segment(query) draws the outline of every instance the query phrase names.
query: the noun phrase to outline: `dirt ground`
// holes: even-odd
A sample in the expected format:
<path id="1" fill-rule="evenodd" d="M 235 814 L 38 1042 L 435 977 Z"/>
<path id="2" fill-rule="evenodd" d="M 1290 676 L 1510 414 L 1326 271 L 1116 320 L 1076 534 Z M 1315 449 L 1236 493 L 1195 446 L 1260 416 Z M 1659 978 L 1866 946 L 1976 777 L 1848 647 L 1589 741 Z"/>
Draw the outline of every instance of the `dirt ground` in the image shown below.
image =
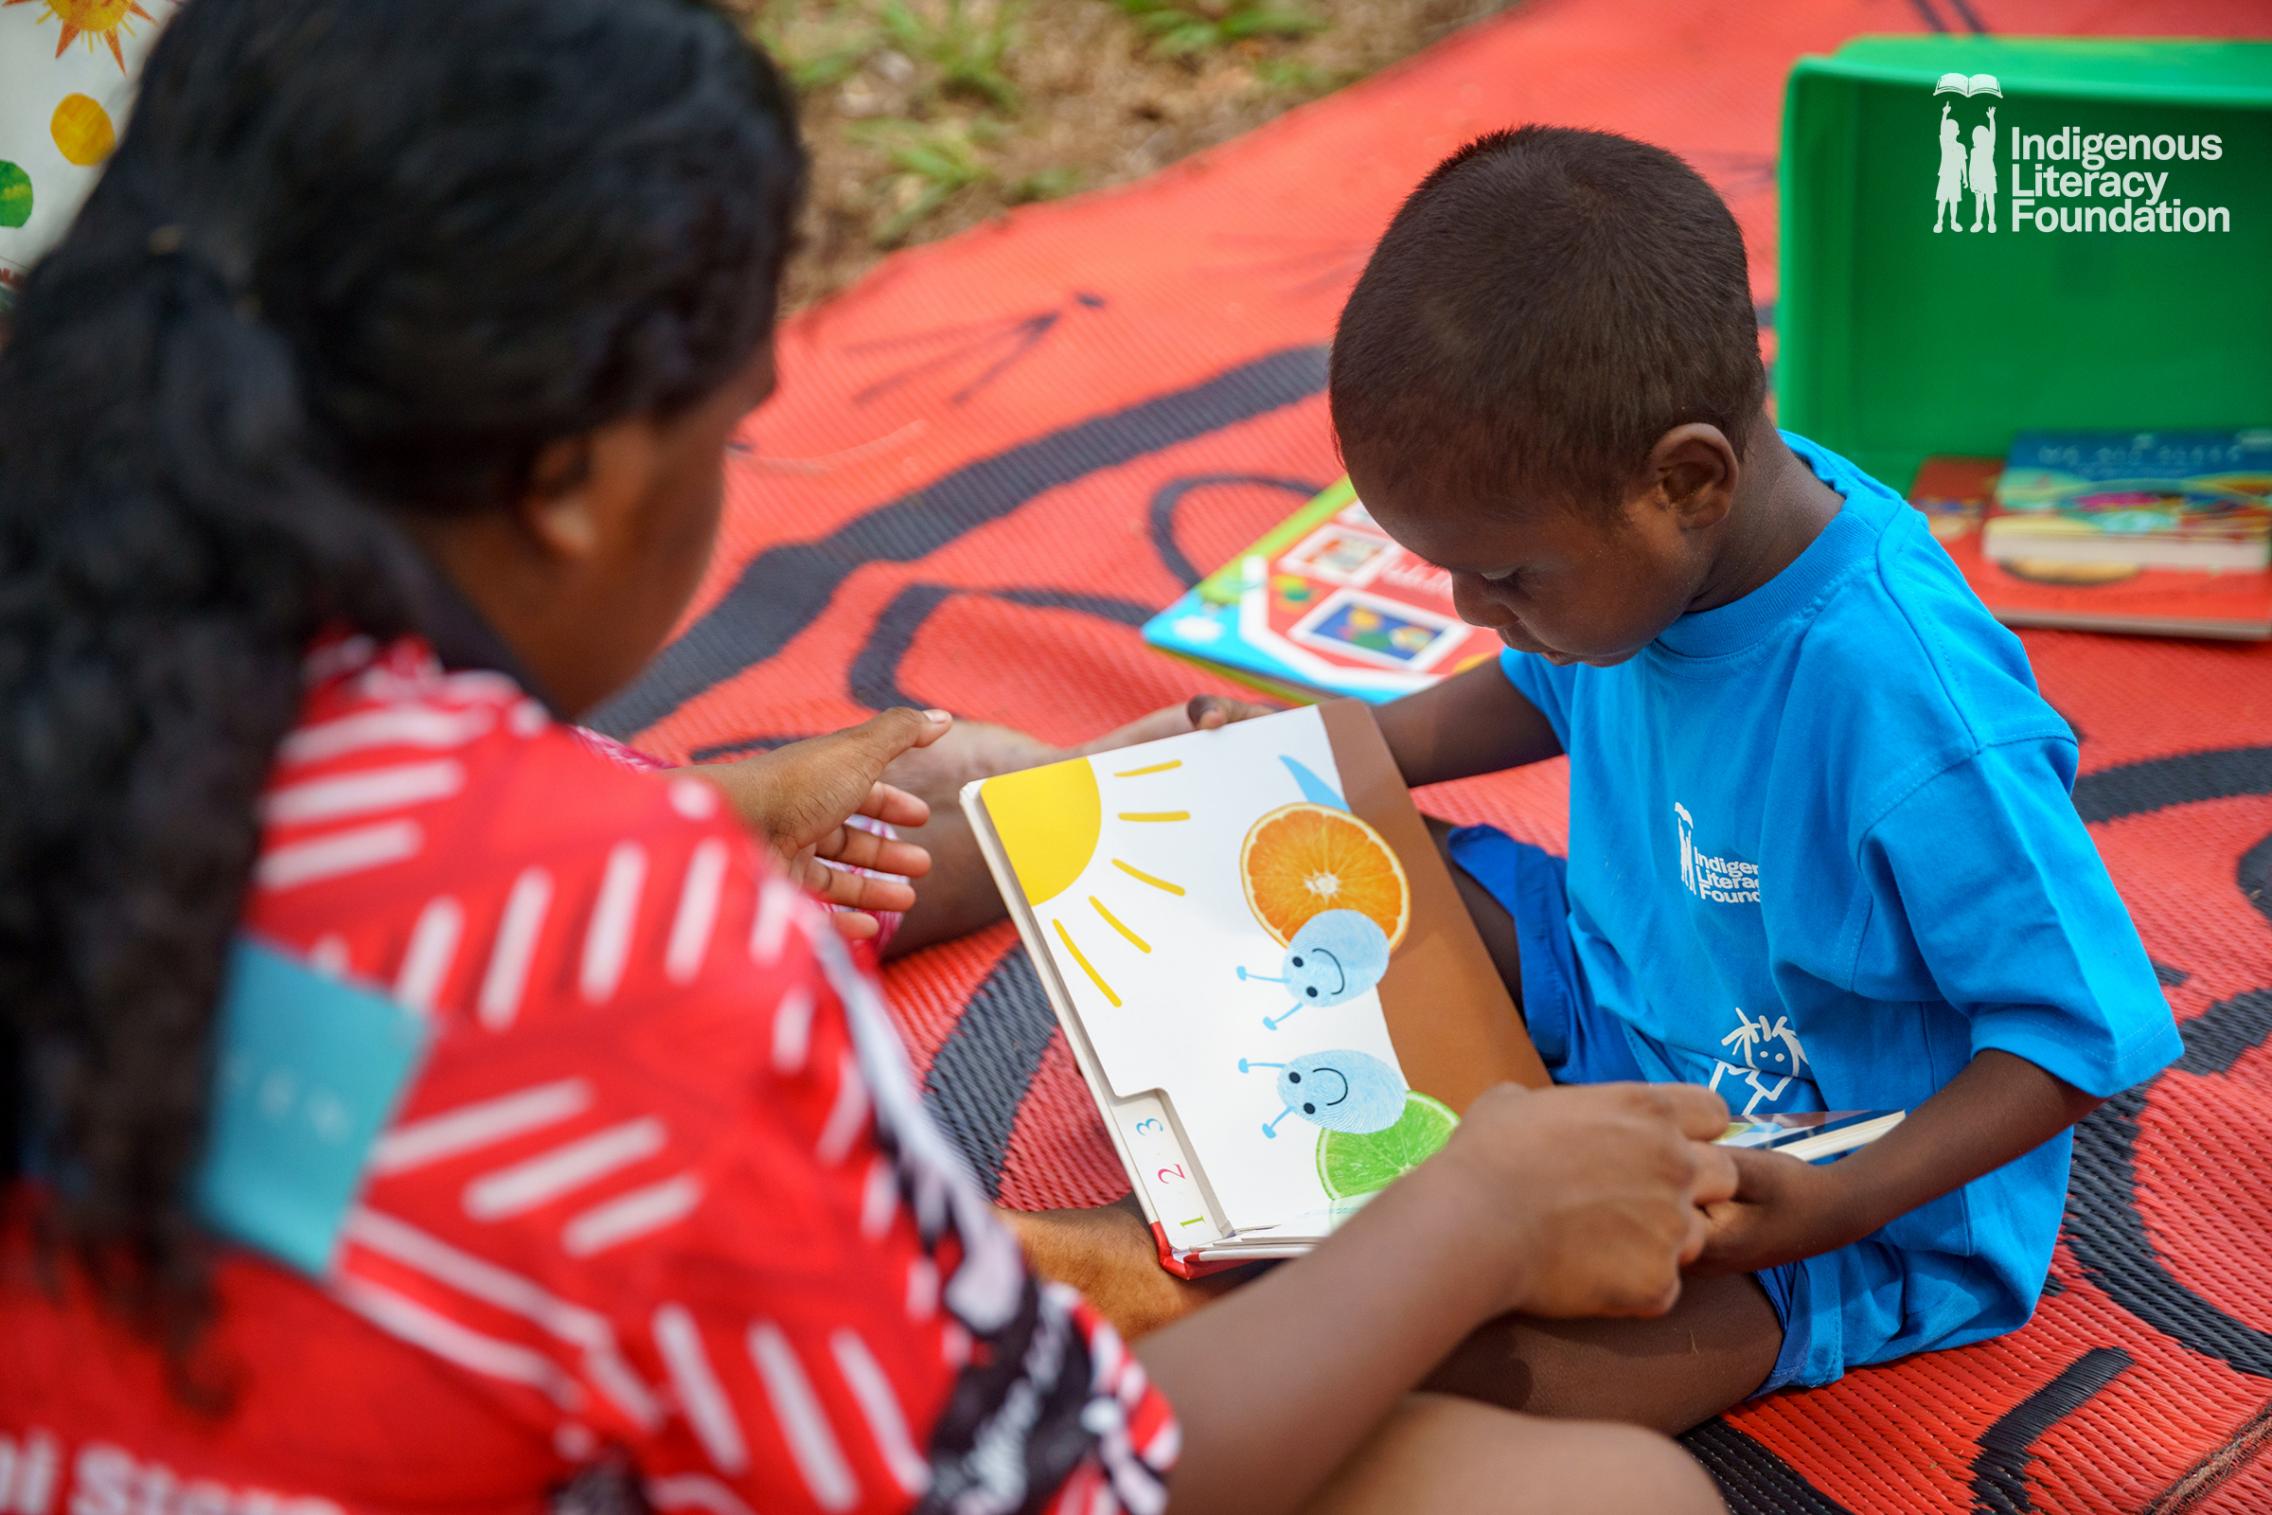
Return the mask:
<path id="1" fill-rule="evenodd" d="M 845 286 L 893 248 L 944 237 L 1021 204 L 1130 180 L 1249 129 L 1286 109 L 1363 77 L 1504 6 L 1508 0 L 769 0 L 751 7 L 752 25 L 795 83 L 814 165 L 803 250 L 790 271 L 790 302 L 803 305 Z"/>

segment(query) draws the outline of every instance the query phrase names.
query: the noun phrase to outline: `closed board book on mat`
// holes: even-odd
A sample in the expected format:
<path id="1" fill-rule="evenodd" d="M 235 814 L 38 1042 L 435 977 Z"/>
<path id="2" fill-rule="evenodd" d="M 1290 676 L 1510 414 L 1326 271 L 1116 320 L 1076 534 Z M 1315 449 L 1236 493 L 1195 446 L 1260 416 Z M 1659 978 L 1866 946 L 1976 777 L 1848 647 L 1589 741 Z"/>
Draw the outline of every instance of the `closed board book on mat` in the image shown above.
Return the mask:
<path id="1" fill-rule="evenodd" d="M 1498 654 L 1494 634 L 1462 623 L 1453 605 L 1450 574 L 1408 552 L 1379 528 L 1346 478 L 1324 491 L 1148 622 L 1142 635 L 1159 649 L 1291 701 L 1350 696 L 1379 704 L 1416 691 Z"/>

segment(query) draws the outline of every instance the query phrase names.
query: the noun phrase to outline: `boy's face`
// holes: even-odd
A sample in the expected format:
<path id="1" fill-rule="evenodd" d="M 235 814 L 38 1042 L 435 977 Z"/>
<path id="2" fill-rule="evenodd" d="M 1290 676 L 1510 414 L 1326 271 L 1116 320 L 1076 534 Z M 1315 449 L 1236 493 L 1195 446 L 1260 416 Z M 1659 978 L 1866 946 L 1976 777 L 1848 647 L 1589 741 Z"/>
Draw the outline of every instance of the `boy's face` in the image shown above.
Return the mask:
<path id="1" fill-rule="evenodd" d="M 1610 665 L 1630 659 L 1682 614 L 1700 592 L 1709 560 L 1700 534 L 1653 492 L 1643 492 L 1612 506 L 1574 506 L 1513 495 L 1486 502 L 1431 489 L 1425 481 L 1369 482 L 1356 458 L 1349 460 L 1357 492 L 1379 525 L 1408 550 L 1451 573 L 1457 611 L 1468 623 L 1493 631 L 1512 649 L 1539 654 L 1558 664 Z"/>

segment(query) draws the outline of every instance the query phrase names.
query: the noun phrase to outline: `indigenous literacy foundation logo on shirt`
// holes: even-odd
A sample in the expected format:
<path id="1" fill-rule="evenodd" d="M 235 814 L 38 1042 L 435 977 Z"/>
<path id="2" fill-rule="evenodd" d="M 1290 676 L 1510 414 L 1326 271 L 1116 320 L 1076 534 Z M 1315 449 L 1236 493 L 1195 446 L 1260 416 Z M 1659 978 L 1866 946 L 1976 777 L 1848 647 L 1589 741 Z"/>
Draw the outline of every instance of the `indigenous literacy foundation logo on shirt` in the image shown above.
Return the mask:
<path id="1" fill-rule="evenodd" d="M 2013 232 L 2220 233 L 2232 229 L 2229 206 L 2187 205 L 2178 191 L 2183 164 L 2219 162 L 2224 149 L 2220 135 L 2087 131 L 2071 122 L 2045 134 L 2006 123 L 2006 184 L 1999 176 L 1997 105 L 1979 106 L 1980 97 L 2004 98 L 1995 75 L 1950 73 L 1938 80 L 1933 95 L 1961 97 L 1939 103 L 1935 231 L 1996 233 L 1999 189 L 2006 189 L 2006 228 Z"/>
<path id="2" fill-rule="evenodd" d="M 1693 817 L 1683 804 L 1676 802 L 1674 806 L 1679 835 L 1681 879 L 1688 891 L 1706 901 L 1725 904 L 1757 904 L 1760 898 L 1757 863 L 1711 855 L 1698 849 L 1693 841 Z"/>
<path id="3" fill-rule="evenodd" d="M 1809 1062 L 1800 1039 L 1787 1016 L 1752 1016 L 1736 1007 L 1737 1028 L 1722 1038 L 1720 1045 L 1731 1050 L 1716 1061 L 1707 1086 L 1721 1093 L 1732 1106 L 1739 1092 L 1733 1080 L 1740 1080 L 1749 1090 L 1740 1111 L 1741 1118 L 1754 1118 L 1782 1099 Z"/>

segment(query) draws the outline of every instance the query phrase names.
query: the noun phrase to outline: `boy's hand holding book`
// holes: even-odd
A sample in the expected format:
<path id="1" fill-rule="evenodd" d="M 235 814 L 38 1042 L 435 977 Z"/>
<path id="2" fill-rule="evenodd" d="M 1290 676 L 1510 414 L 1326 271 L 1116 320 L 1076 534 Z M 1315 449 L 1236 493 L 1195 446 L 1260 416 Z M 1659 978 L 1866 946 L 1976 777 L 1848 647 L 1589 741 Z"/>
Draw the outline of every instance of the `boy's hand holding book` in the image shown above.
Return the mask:
<path id="1" fill-rule="evenodd" d="M 1731 1149 L 1736 1180 L 1733 1194 L 1707 1208 L 1708 1233 L 1694 1270 L 1710 1274 L 1755 1272 L 1834 1249 L 1872 1230 L 1848 1220 L 1850 1192 L 1836 1166 L 1821 1166 L 1776 1151 Z"/>
<path id="2" fill-rule="evenodd" d="M 1706 1273 L 1752 1272 L 1834 1250 L 1869 1235 L 1896 1218 L 2031 1151 L 2090 1114 L 2100 1101 L 2020 1056 L 1986 1047 L 1952 1080 L 1884 1135 L 1838 1163 L 1819 1166 L 1773 1151 L 1733 1149 L 1739 1179 L 1733 1196 L 1708 1208 L 1709 1236 L 1695 1271 Z"/>

